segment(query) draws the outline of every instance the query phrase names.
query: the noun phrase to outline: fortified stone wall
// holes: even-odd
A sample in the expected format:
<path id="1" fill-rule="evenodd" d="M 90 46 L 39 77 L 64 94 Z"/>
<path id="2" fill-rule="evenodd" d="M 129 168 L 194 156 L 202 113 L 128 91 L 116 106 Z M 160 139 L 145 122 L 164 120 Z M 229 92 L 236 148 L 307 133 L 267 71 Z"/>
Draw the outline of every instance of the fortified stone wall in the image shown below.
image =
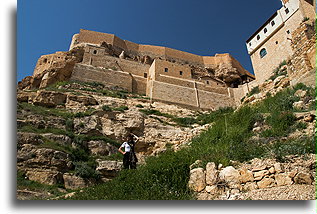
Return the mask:
<path id="1" fill-rule="evenodd" d="M 291 58 L 289 62 L 289 66 L 288 73 L 291 78 L 295 80 L 300 78 L 308 72 L 315 69 L 316 61 L 316 42 L 315 35 L 316 37 L 315 27 L 316 23 L 310 21 L 301 24 L 292 34 L 293 40 L 291 47 L 292 47 L 294 53 Z"/>
<path id="2" fill-rule="evenodd" d="M 132 92 L 132 77 L 129 73 L 121 71 L 115 71 L 107 69 L 93 67 L 88 65 L 81 64 L 77 63 L 74 67 L 70 80 L 89 82 L 98 82 L 105 83 L 105 85 L 116 86 L 117 86 L 129 92 Z"/>

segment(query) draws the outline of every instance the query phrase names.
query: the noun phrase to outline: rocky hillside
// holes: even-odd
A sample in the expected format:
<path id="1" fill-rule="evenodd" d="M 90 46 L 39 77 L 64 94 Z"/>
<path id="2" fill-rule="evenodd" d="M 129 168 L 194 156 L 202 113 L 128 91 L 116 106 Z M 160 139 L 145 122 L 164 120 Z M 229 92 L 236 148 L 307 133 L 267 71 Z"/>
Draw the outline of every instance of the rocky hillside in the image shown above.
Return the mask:
<path id="1" fill-rule="evenodd" d="M 150 105 L 150 100 L 143 96 L 127 93 L 117 88 L 110 88 L 98 83 L 66 82 L 61 82 L 45 89 L 35 90 L 17 90 L 18 107 L 17 118 L 18 131 L 17 135 L 18 192 L 18 199 L 48 198 L 65 193 L 70 190 L 82 188 L 104 182 L 115 177 L 121 169 L 122 163 L 122 155 L 118 153 L 118 148 L 130 131 L 140 137 L 136 150 L 140 164 L 144 163 L 145 157 L 159 154 L 170 148 L 177 150 L 181 144 L 188 143 L 191 138 L 210 126 L 193 124 L 192 118 L 197 116 L 198 112 L 172 105 L 155 102 Z"/>
<path id="2" fill-rule="evenodd" d="M 302 84 L 291 87 L 287 83 L 281 88 L 275 86 L 287 81 L 284 76 L 278 81 L 270 81 L 269 91 L 262 88 L 255 89 L 243 100 L 244 104 L 237 109 L 221 109 L 215 112 L 200 112 L 158 102 L 151 103 L 147 97 L 127 93 L 118 88 L 108 87 L 98 83 L 68 82 L 60 82 L 43 89 L 33 90 L 17 90 L 18 106 L 17 118 L 18 132 L 17 152 L 18 184 L 17 198 L 22 199 L 155 199 L 232 199 L 236 200 L 257 199 L 314 199 L 315 147 L 315 90 Z M 122 155 L 116 151 L 130 131 L 139 136 L 140 140 L 136 148 L 139 161 L 137 170 L 122 170 Z M 273 196 L 279 192 L 283 192 L 279 197 Z M 259 96 L 260 92 L 266 96 Z M 123 191 L 128 188 L 132 191 Z"/>

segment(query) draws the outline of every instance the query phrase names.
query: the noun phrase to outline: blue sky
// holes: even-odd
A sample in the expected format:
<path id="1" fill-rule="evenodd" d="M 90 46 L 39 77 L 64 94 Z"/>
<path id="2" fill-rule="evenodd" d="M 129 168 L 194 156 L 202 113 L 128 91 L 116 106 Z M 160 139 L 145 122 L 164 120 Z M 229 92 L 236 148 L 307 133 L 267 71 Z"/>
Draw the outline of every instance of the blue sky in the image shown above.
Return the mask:
<path id="1" fill-rule="evenodd" d="M 224 1 L 214 0 L 133 0 L 18 0 L 18 31 L 17 39 L 18 69 L 17 80 L 19 81 L 26 76 L 32 75 L 37 60 L 41 55 L 53 53 L 57 51 L 67 51 L 73 34 L 78 33 L 81 28 L 100 32 L 113 33 L 123 39 L 138 43 L 164 46 L 200 55 L 214 55 L 218 53 L 230 53 L 248 70 L 253 72 L 251 62 L 245 46 L 245 42 L 281 5 L 280 0 L 228 0 Z"/>

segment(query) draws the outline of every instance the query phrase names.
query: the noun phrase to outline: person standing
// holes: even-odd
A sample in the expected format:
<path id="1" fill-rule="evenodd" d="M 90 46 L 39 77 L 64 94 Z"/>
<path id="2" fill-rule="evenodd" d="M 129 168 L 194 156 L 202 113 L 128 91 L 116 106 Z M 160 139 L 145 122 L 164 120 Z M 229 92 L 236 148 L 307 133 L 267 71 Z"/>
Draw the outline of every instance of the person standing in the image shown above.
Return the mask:
<path id="1" fill-rule="evenodd" d="M 124 155 L 123 159 L 123 163 L 124 169 L 136 169 L 136 164 L 138 161 L 134 150 L 135 146 L 139 139 L 137 136 L 132 133 L 130 133 L 127 138 L 127 139 L 120 147 L 118 151 Z M 122 150 L 123 148 L 124 150 L 124 151 Z"/>

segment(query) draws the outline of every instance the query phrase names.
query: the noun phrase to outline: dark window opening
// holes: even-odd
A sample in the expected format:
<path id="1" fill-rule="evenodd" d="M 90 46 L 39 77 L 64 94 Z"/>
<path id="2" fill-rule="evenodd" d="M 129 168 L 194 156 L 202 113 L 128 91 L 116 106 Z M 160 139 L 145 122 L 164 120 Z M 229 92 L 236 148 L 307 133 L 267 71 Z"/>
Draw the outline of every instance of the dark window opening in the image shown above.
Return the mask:
<path id="1" fill-rule="evenodd" d="M 251 46 L 252 45 L 250 41 L 249 46 Z"/>
<path id="2" fill-rule="evenodd" d="M 260 40 L 260 35 L 258 35 L 257 38 L 257 40 Z"/>
<path id="3" fill-rule="evenodd" d="M 267 33 L 267 28 L 264 28 L 264 33 Z"/>
<path id="4" fill-rule="evenodd" d="M 260 55 L 261 59 L 262 58 L 266 55 L 267 55 L 267 52 L 265 48 L 263 48 L 262 50 L 261 48 Z"/>
<path id="5" fill-rule="evenodd" d="M 43 61 L 43 63 L 47 63 L 47 59 L 45 58 Z"/>
<path id="6" fill-rule="evenodd" d="M 206 81 L 207 84 L 209 84 L 209 81 Z"/>
<path id="7" fill-rule="evenodd" d="M 180 71 L 180 75 L 183 75 L 183 71 Z"/>
<path id="8" fill-rule="evenodd" d="M 144 73 L 144 78 L 147 78 L 147 73 Z"/>
<path id="9" fill-rule="evenodd" d="M 278 44 L 278 41 L 276 41 L 275 44 Z"/>
<path id="10" fill-rule="evenodd" d="M 286 34 L 290 34 L 290 30 L 285 31 L 288 33 Z"/>
<path id="11" fill-rule="evenodd" d="M 95 50 L 94 49 L 93 54 L 97 54 L 97 50 Z"/>
<path id="12" fill-rule="evenodd" d="M 273 21 L 275 20 L 271 21 L 271 25 L 274 26 L 275 25 L 275 21 Z"/>
<path id="13" fill-rule="evenodd" d="M 165 72 L 168 72 L 168 68 L 165 68 Z"/>
<path id="14" fill-rule="evenodd" d="M 285 10 L 286 15 L 287 14 L 289 13 L 289 9 L 287 7 Z"/>

